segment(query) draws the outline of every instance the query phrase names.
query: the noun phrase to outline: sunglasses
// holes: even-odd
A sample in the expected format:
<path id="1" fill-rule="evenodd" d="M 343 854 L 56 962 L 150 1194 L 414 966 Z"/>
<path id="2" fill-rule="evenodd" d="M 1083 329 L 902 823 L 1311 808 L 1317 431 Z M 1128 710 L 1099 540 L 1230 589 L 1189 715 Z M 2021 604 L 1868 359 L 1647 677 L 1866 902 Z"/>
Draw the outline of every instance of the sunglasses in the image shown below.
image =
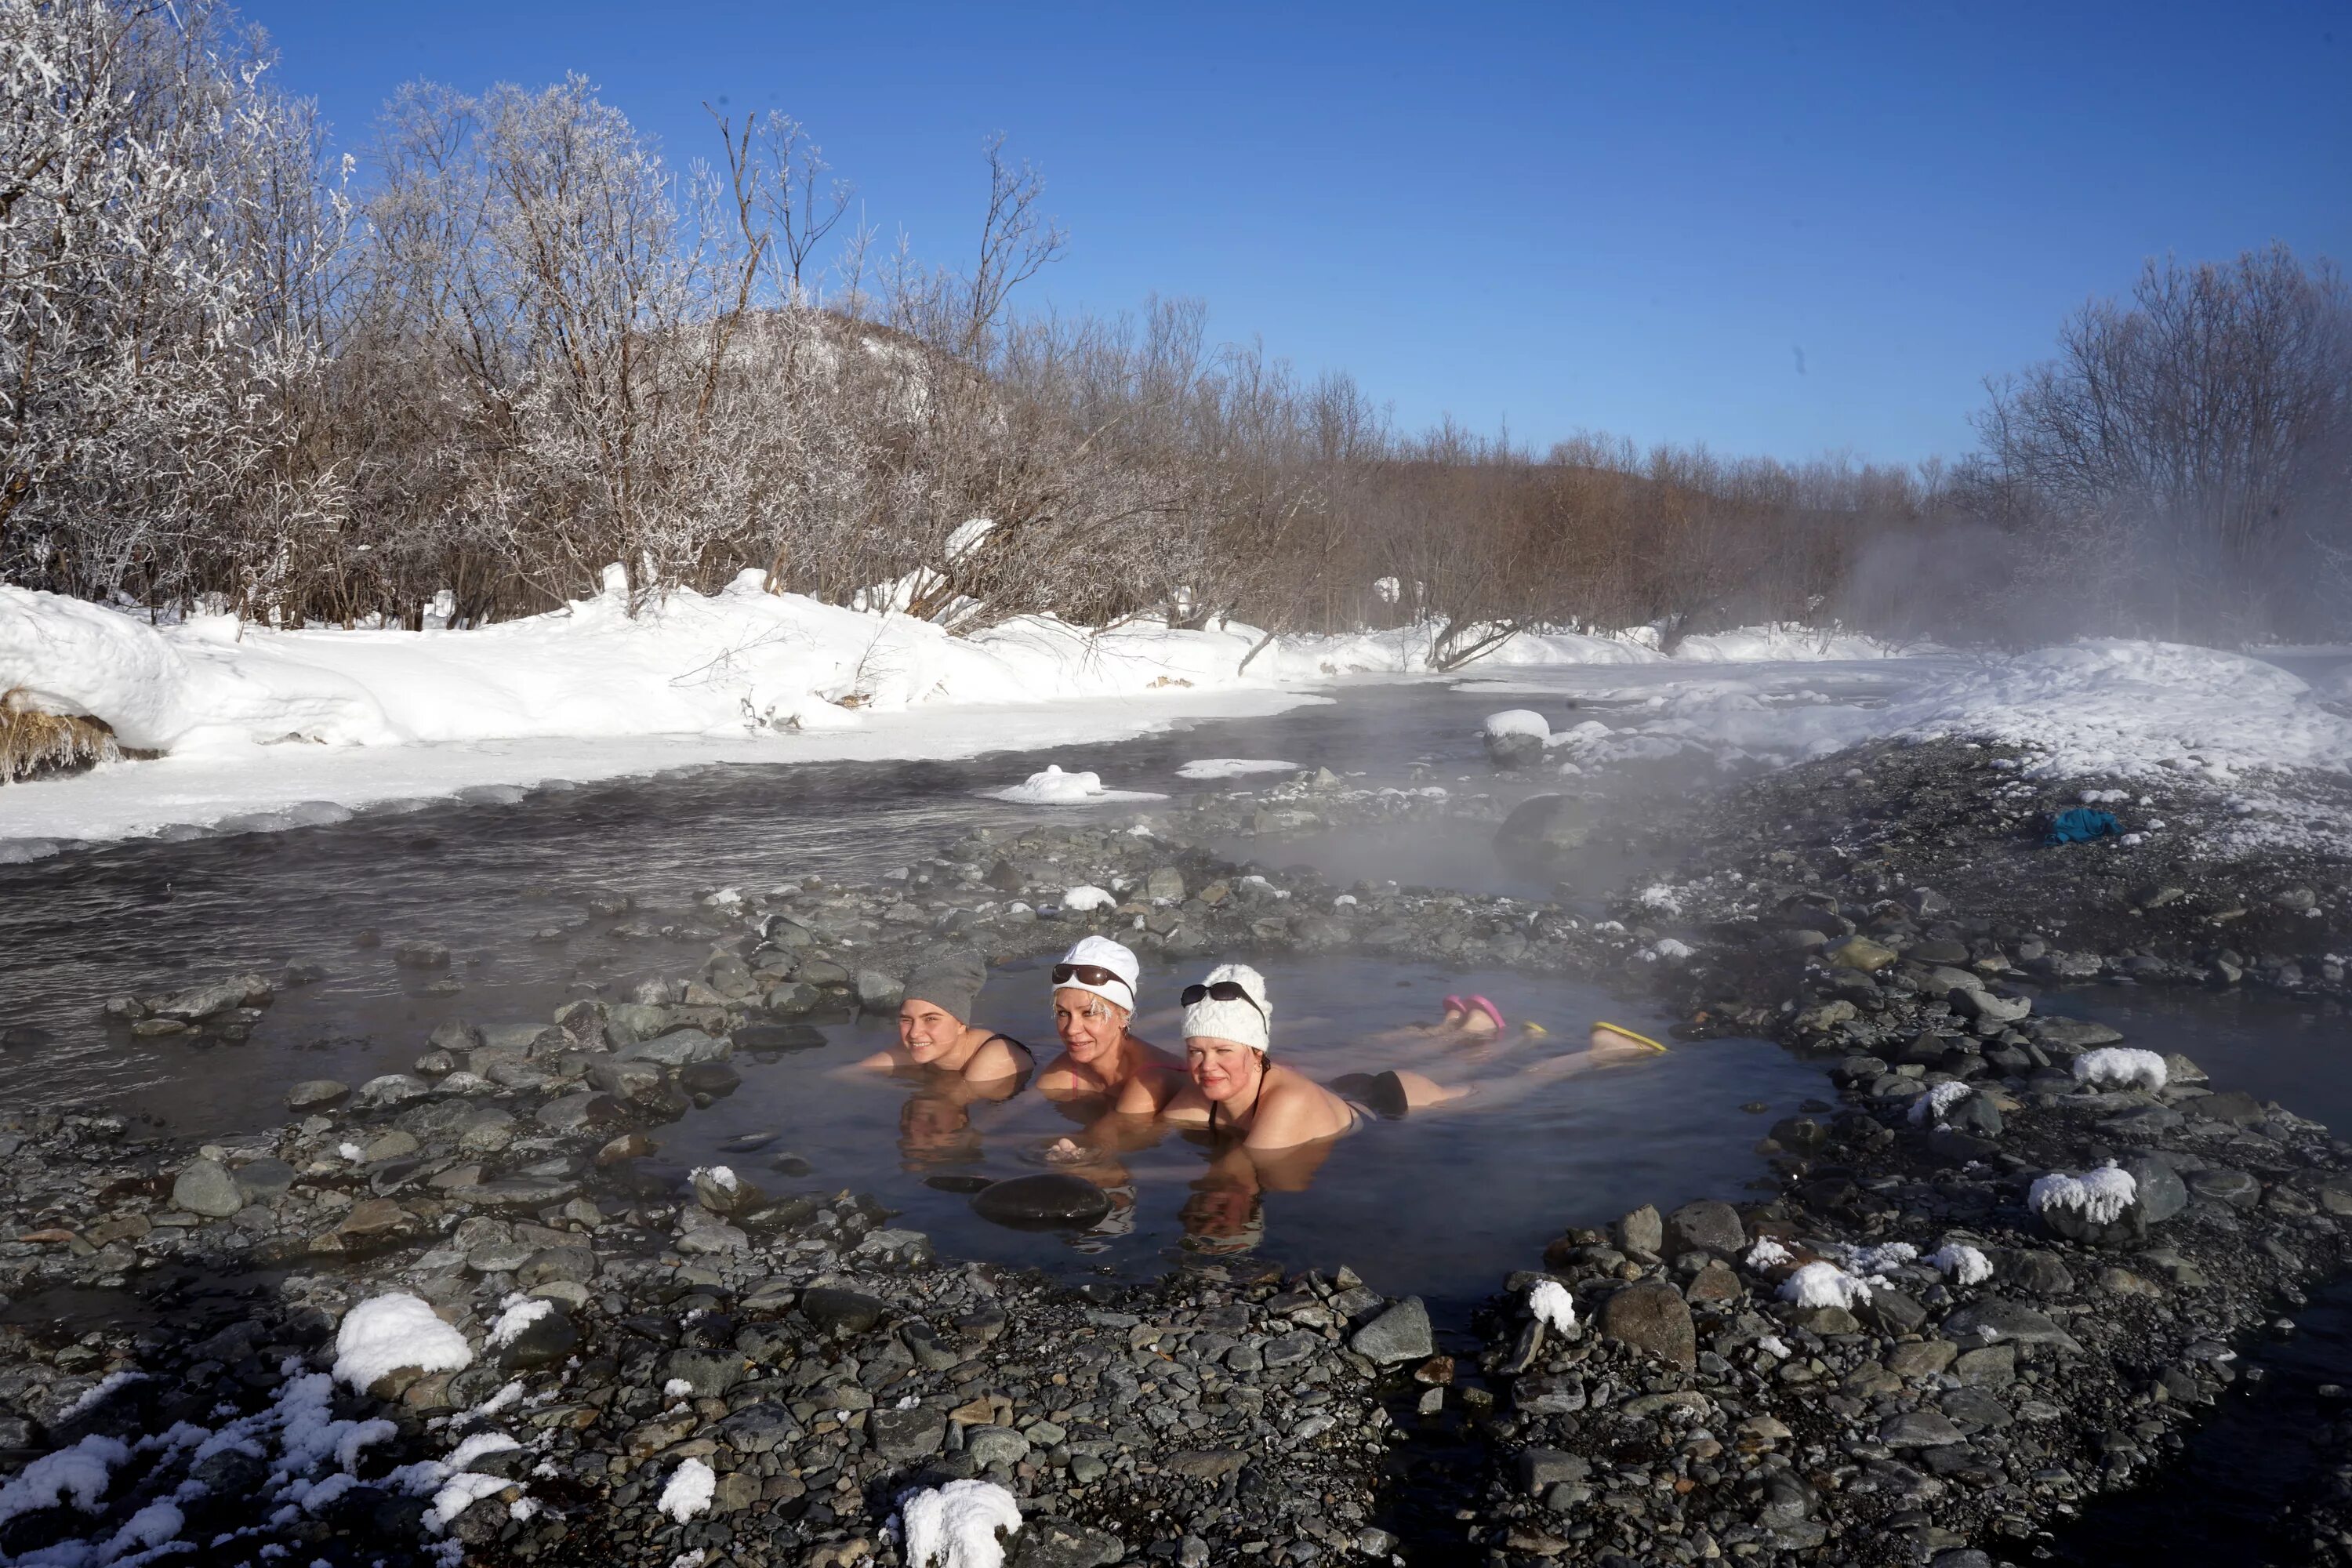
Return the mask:
<path id="1" fill-rule="evenodd" d="M 1125 977 L 1114 970 L 1097 965 L 1079 963 L 1061 963 L 1055 965 L 1051 973 L 1054 984 L 1059 986 L 1069 984 L 1074 979 L 1087 985 L 1097 986 L 1115 984 L 1132 994 L 1132 988 Z"/>
<path id="2" fill-rule="evenodd" d="M 1265 1008 L 1238 981 L 1226 980 L 1205 984 L 1194 984 L 1184 988 L 1180 994 L 1180 1004 L 1190 1008 L 1206 997 L 1227 1002 L 1240 1001 L 1247 1004 L 1264 1019 L 1267 1018 Z"/>

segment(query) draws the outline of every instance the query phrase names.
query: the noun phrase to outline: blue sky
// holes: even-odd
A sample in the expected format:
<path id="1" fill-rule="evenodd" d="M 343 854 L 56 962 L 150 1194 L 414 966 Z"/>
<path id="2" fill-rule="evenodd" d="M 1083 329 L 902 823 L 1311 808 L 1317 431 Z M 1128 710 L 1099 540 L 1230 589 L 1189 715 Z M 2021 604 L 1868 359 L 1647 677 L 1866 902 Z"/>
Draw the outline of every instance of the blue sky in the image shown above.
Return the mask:
<path id="1" fill-rule="evenodd" d="M 356 142 L 396 83 L 424 76 L 469 89 L 583 72 L 677 160 L 716 146 L 701 103 L 789 111 L 806 123 L 885 232 L 903 226 L 927 258 L 961 261 L 977 231 L 985 133 L 1040 165 L 1073 246 L 1031 300 L 1114 311 L 1157 293 L 1201 296 L 1221 340 L 1257 337 L 1306 371 L 1348 368 L 1410 428 L 1452 416 L 1538 445 L 1581 428 L 1795 458 L 1837 449 L 1894 461 L 1965 451 L 1984 377 L 2046 355 L 2061 317 L 2092 295 L 2121 292 L 2147 257 L 2221 258 L 2275 239 L 2352 264 L 2352 9 L 2341 5 L 1777 7 L 1520 5 L 741 5 L 248 0 L 282 54 L 281 83 L 317 97 L 346 142 Z"/>

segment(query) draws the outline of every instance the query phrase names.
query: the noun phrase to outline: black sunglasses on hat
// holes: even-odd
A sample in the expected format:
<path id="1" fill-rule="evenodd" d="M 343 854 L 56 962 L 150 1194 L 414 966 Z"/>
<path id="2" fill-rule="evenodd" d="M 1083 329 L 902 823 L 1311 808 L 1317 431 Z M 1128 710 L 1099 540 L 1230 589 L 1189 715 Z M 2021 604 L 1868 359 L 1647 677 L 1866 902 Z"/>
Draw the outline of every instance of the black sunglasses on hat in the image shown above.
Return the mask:
<path id="1" fill-rule="evenodd" d="M 1265 1009 L 1240 982 L 1230 980 L 1188 985 L 1180 994 L 1180 1004 L 1189 1008 L 1207 997 L 1227 1002 L 1238 1001 L 1247 1003 L 1263 1019 L 1266 1018 Z"/>
<path id="2" fill-rule="evenodd" d="M 1132 994 L 1132 988 L 1126 977 L 1110 968 L 1085 963 L 1057 963 L 1051 972 L 1053 984 L 1057 986 L 1068 984 L 1074 979 L 1087 985 L 1095 986 L 1116 984 Z"/>

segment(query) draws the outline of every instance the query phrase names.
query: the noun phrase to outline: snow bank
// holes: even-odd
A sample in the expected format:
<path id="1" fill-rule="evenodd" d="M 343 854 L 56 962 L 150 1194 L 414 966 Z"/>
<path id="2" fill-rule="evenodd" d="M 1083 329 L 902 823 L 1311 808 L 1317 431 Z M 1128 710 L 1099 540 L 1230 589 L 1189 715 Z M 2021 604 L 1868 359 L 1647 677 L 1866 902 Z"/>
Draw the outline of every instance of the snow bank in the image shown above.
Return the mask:
<path id="1" fill-rule="evenodd" d="M 1017 804 L 1038 805 L 1087 805 L 1166 799 L 1164 795 L 1150 792 L 1110 790 L 1104 786 L 1098 774 L 1091 772 L 1067 773 L 1054 763 L 1042 772 L 1031 774 L 1023 784 L 982 793 L 990 797 Z"/>
<path id="2" fill-rule="evenodd" d="M 1819 630 L 1800 626 L 1771 625 L 1684 637 L 1676 647 L 1673 658 L 1691 662 L 1796 661 L 1843 661 L 1898 657 L 1906 650 L 1860 634 Z"/>
<path id="3" fill-rule="evenodd" d="M 131 1451 L 121 1440 L 92 1434 L 70 1447 L 37 1458 L 0 1489 L 0 1525 L 23 1514 L 68 1502 L 83 1512 L 96 1512 L 114 1468 L 128 1461 Z"/>
<path id="4" fill-rule="evenodd" d="M 2137 1196 L 2136 1182 L 2129 1173 L 2111 1164 L 2076 1176 L 2054 1172 L 2037 1179 L 2029 1189 L 2028 1205 L 2039 1214 L 2059 1209 L 2078 1210 L 2090 1223 L 2103 1225 L 2118 1220 L 2130 1207 Z"/>
<path id="5" fill-rule="evenodd" d="M 405 1369 L 429 1373 L 461 1370 L 471 1363 L 472 1355 L 463 1334 L 436 1316 L 423 1299 L 405 1293 L 392 1293 L 365 1300 L 349 1310 L 338 1331 L 333 1377 L 362 1392 L 391 1373 Z"/>
<path id="6" fill-rule="evenodd" d="M 608 567 L 604 592 L 548 614 L 470 630 L 281 630 L 214 616 L 163 625 L 87 602 L 0 584 L 0 691 L 21 686 L 42 709 L 104 719 L 128 747 L 164 750 L 301 741 L 334 745 L 473 742 L 535 738 L 785 731 L 855 727 L 863 714 L 940 703 L 995 703 L 1146 694 L 1203 687 L 1267 687 L 1343 675 L 1430 671 L 1428 628 L 1277 638 L 1244 672 L 1239 665 L 1263 635 L 1242 624 L 1196 631 L 1143 620 L 1097 633 L 1042 616 L 1018 617 L 966 638 L 898 612 L 873 613 L 765 591 L 756 570 L 710 596 L 679 589 L 631 615 L 621 573 Z M 1654 651 L 1609 637 L 1528 633 L 1512 638 L 1481 662 L 1497 667 L 1655 661 Z M 1798 642 L 1767 637 L 1713 647 L 1693 658 L 1781 657 Z"/>
<path id="7" fill-rule="evenodd" d="M 1528 1307 L 1537 1321 L 1563 1331 L 1574 1327 L 1577 1321 L 1574 1300 L 1570 1291 L 1558 1281 L 1548 1279 L 1537 1281 L 1529 1289 Z"/>
<path id="8" fill-rule="evenodd" d="M 2147 775 L 2173 763 L 2228 783 L 2239 770 L 2263 767 L 2352 769 L 2352 720 L 2326 710 L 2305 680 L 2275 665 L 2244 655 L 2180 644 L 2120 639 L 2090 639 L 1985 664 L 1958 680 L 1889 710 L 1902 731 L 1979 733 L 2040 747 L 2044 754 L 2030 771 L 2037 776 Z"/>
<path id="9" fill-rule="evenodd" d="M 1006 1489 L 988 1481 L 966 1479 L 950 1481 L 941 1488 L 911 1491 L 901 1498 L 898 1510 L 908 1568 L 1003 1568 L 1005 1554 L 997 1532 L 1016 1533 L 1022 1523 L 1017 1500 Z"/>
<path id="10" fill-rule="evenodd" d="M 1061 908 L 1068 911 L 1084 913 L 1113 908 L 1117 902 L 1116 896 L 1105 889 L 1092 885 L 1082 885 L 1066 889 L 1060 900 Z"/>
<path id="11" fill-rule="evenodd" d="M 1212 781 L 1258 773 L 1300 771 L 1297 763 L 1280 760 L 1217 758 L 1197 760 L 1186 763 L 1177 770 L 1179 778 L 1194 781 Z"/>
<path id="12" fill-rule="evenodd" d="M 2162 1055 L 2143 1049 L 2109 1047 L 2085 1051 L 2074 1058 L 2069 1069 L 2077 1083 L 2115 1088 L 2142 1088 L 2150 1091 L 2162 1090 L 2168 1081 L 2168 1069 Z"/>
<path id="13" fill-rule="evenodd" d="M 689 1458 L 680 1462 L 665 1487 L 656 1505 L 658 1510 L 678 1523 L 682 1523 L 709 1510 L 715 1494 L 716 1474 L 709 1464 L 698 1458 Z"/>
<path id="14" fill-rule="evenodd" d="M 1759 1237 L 1746 1254 L 1744 1261 L 1749 1268 L 1759 1272 L 1794 1261 L 1794 1254 L 1774 1237 Z"/>
<path id="15" fill-rule="evenodd" d="M 1810 1262 L 1795 1271 L 1780 1286 L 1780 1297 L 1802 1308 L 1839 1307 L 1849 1310 L 1857 1303 L 1870 1300 L 1873 1289 L 1868 1282 L 1828 1262 Z"/>

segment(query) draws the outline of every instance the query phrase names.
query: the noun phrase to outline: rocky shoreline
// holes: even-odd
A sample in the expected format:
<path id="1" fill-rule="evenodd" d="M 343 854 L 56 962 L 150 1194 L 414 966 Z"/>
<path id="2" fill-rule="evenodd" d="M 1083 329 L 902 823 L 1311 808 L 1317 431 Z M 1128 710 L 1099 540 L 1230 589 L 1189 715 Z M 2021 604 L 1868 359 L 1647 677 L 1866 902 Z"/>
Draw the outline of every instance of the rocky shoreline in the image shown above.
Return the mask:
<path id="1" fill-rule="evenodd" d="M 2148 1068 L 2093 1026 L 2038 1016 L 2026 981 L 2095 974 L 2335 993 L 2342 986 L 2342 868 L 2309 858 L 2204 865 L 2187 837 L 2021 872 L 1998 856 L 2038 810 L 1981 749 L 1938 743 L 1855 752 L 1763 779 L 1651 831 L 1686 836 L 1695 873 L 1626 889 L 1614 919 L 1440 889 L 1331 886 L 1308 870 L 1221 862 L 1189 844 L 1356 823 L 1449 813 L 1502 821 L 1505 801 L 1351 787 L 1326 774 L 1188 804 L 1141 832 L 1091 825 L 973 834 L 881 887 L 706 890 L 690 922 L 715 943 L 699 971 L 531 1021 L 443 1029 L 405 1075 L 296 1087 L 276 1133 L 191 1149 L 102 1115 L 15 1117 L 0 1145 L 10 1182 L 0 1286 L 20 1306 L 0 1352 L 0 1442 L 22 1466 L 0 1495 L 0 1555 L 98 1564 L 186 1539 L 194 1561 L 247 1562 L 271 1545 L 310 1561 L 897 1563 L 887 1524 L 907 1488 L 984 1478 L 1020 1500 L 1015 1564 L 1350 1561 L 1974 1563 L 2022 1560 L 2088 1496 L 2154 1472 L 2232 1377 L 2232 1345 L 2344 1266 L 2352 1149 L 2283 1110 L 2208 1085 L 2185 1058 Z M 810 1044 L 807 1019 L 890 1007 L 912 954 L 950 939 L 1000 961 L 1053 951 L 1094 928 L 1153 954 L 1340 950 L 1659 984 L 1686 1008 L 1689 1033 L 1770 1032 L 1828 1065 L 1820 1108 L 1771 1129 L 1779 1190 L 1764 1202 L 1699 1204 L 1565 1235 L 1481 1311 L 1470 1342 L 1349 1276 L 1283 1278 L 1251 1259 L 1206 1261 L 1150 1288 L 1081 1287 L 937 1258 L 869 1198 L 793 1190 L 793 1171 L 707 1170 L 684 1185 L 650 1163 L 660 1125 L 732 1089 L 734 1064 Z M 410 1294 L 461 1335 L 465 1364 L 331 1377 L 357 1301 Z M 114 1003 L 117 1028 L 236 1037 L 295 973 Z M 150 1319 L 50 1337 L 29 1322 L 79 1291 L 138 1298 Z M 654 918 L 593 893 L 546 933 Z M 1406 1481 L 1417 1444 L 1458 1451 L 1441 1480 Z M 399 961 L 431 972 L 452 955 L 413 937 Z"/>

